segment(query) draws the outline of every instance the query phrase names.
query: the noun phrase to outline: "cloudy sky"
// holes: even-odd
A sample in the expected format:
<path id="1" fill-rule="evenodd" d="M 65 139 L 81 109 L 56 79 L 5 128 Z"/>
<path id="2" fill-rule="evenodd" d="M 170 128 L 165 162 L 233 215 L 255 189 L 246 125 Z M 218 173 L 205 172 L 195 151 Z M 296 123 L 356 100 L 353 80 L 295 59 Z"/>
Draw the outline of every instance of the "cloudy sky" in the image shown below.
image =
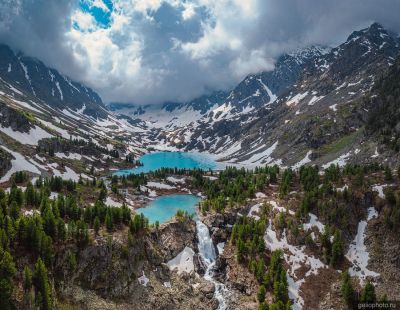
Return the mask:
<path id="1" fill-rule="evenodd" d="M 214 90 L 229 89 L 249 73 L 273 69 L 275 58 L 282 53 L 313 44 L 334 45 L 344 40 L 353 30 L 365 27 L 374 21 L 378 21 L 391 31 L 400 32 L 400 0 L 0 0 L 0 41 L 8 44 L 15 49 L 36 57 L 74 79 L 83 82 L 97 91 L 106 102 L 132 102 L 140 104 L 150 104 L 168 101 L 185 101 Z"/>

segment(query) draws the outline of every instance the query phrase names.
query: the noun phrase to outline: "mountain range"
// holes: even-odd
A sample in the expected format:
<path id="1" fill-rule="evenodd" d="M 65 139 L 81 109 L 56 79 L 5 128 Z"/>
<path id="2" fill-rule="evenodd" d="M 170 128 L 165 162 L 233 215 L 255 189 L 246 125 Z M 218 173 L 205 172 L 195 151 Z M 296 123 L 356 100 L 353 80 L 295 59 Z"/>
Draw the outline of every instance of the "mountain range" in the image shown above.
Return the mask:
<path id="1" fill-rule="evenodd" d="M 188 309 L 350 309 L 359 303 L 399 298 L 399 260 L 398 224 L 400 220 L 400 39 L 376 22 L 366 28 L 355 32 L 336 47 L 310 46 L 279 56 L 272 71 L 253 72 L 231 89 L 208 93 L 187 102 L 165 102 L 155 105 L 124 103 L 105 103 L 95 91 L 36 59 L 0 44 L 0 309 Z M 212 160 L 211 166 L 219 169 L 168 169 L 139 173 L 131 172 L 143 165 L 147 154 L 154 151 L 179 151 L 185 153 L 149 154 L 191 163 L 202 153 L 220 162 L 220 166 Z M 162 222 L 157 219 L 151 225 L 142 212 L 147 206 L 163 215 L 172 206 L 172 211 L 186 199 L 191 202 L 190 208 L 197 216 L 178 210 L 175 216 Z"/>
<path id="2" fill-rule="evenodd" d="M 263 164 L 299 167 L 304 164 L 316 164 L 326 167 L 331 163 L 343 165 L 347 162 L 369 162 L 375 160 L 384 160 L 393 165 L 398 161 L 397 153 L 381 142 L 381 136 L 366 129 L 371 127 L 368 122 L 375 105 L 365 98 L 374 98 L 390 69 L 395 66 L 400 50 L 399 39 L 375 22 L 370 27 L 352 33 L 345 42 L 333 48 L 313 46 L 282 55 L 277 59 L 274 70 L 251 74 L 230 91 L 218 91 L 184 103 L 164 103 L 160 105 L 104 104 L 96 92 L 48 67 L 39 60 L 15 52 L 5 45 L 0 45 L 0 92 L 3 115 L 10 109 L 32 113 L 35 119 L 20 120 L 16 124 L 14 117 L 2 119 L 2 132 L 18 140 L 17 135 L 37 130 L 35 138 L 59 136 L 66 138 L 73 136 L 92 140 L 99 144 L 118 149 L 125 157 L 128 153 L 143 154 L 148 149 L 164 148 L 212 153 L 220 159 L 233 164 L 245 164 L 253 166 Z"/>
<path id="3" fill-rule="evenodd" d="M 392 163 L 396 162 L 397 156 L 388 150 L 365 131 L 368 121 L 370 106 L 366 107 L 363 99 L 371 97 L 376 90 L 375 86 L 395 63 L 399 53 L 399 39 L 385 30 L 381 25 L 374 23 L 368 28 L 353 32 L 345 42 L 334 48 L 310 47 L 280 57 L 273 71 L 257 73 L 248 76 L 224 97 L 212 95 L 213 101 L 205 97 L 185 104 L 159 107 L 140 107 L 135 110 L 123 108 L 119 112 L 148 121 L 153 142 L 160 141 L 182 150 L 214 153 L 222 159 L 232 163 L 260 164 L 277 163 L 283 166 L 293 166 L 298 167 L 302 164 L 311 163 L 328 166 L 329 162 L 343 165 L 346 161 L 365 162 L 381 157 Z M 160 127 L 154 120 L 161 114 L 164 121 Z M 198 109 L 197 100 L 203 100 L 203 109 Z"/>

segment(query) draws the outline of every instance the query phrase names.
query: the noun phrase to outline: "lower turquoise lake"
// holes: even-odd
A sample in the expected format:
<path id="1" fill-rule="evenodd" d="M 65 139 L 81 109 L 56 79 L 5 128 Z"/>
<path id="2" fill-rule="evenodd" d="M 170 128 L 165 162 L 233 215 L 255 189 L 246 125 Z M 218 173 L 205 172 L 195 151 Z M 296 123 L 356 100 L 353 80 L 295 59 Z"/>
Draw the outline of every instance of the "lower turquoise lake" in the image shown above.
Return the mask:
<path id="1" fill-rule="evenodd" d="M 131 174 L 147 173 L 162 168 L 169 168 L 192 169 L 196 168 L 206 170 L 213 169 L 217 169 L 217 163 L 206 155 L 189 153 L 183 152 L 156 152 L 143 155 L 139 159 L 143 166 L 131 169 L 125 169 L 116 171 L 114 174 L 119 176 Z"/>
<path id="2" fill-rule="evenodd" d="M 160 224 L 170 220 L 174 216 L 175 216 L 177 211 L 180 210 L 186 211 L 190 214 L 196 213 L 196 205 L 200 202 L 200 198 L 196 196 L 188 194 L 176 194 L 172 195 L 161 196 L 152 201 L 148 206 L 136 210 L 137 214 L 143 213 L 144 216 L 149 219 L 149 223 L 153 224 L 158 220 Z"/>

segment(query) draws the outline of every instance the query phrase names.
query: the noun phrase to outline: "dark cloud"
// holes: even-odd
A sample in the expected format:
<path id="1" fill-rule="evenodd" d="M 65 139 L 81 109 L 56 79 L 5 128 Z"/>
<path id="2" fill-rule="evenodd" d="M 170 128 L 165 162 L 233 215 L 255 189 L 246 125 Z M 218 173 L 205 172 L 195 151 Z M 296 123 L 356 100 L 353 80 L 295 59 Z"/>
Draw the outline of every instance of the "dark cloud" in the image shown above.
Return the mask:
<path id="1" fill-rule="evenodd" d="M 76 80 L 84 82 L 98 91 L 106 101 L 149 103 L 158 103 L 164 101 L 185 101 L 209 91 L 232 87 L 246 75 L 258 70 L 270 70 L 273 66 L 273 59 L 282 53 L 313 44 L 335 45 L 343 41 L 352 31 L 363 28 L 376 21 L 391 31 L 400 33 L 400 0 L 390 0 L 221 0 L 217 1 L 199 0 L 177 2 L 172 0 L 156 1 L 140 0 L 133 2 L 126 0 L 113 1 L 113 13 L 107 12 L 112 24 L 96 28 L 96 20 L 80 11 L 78 0 L 3 0 L 0 4 L 0 41 L 40 59 Z M 84 0 L 86 6 L 96 5 L 100 0 Z M 71 27 L 73 23 L 80 23 L 80 27 Z"/>
<path id="2" fill-rule="evenodd" d="M 76 7 L 76 1 L 62 0 L 58 1 L 54 0 L 5 0 L 0 2 L 0 42 L 7 44 L 17 51 L 21 51 L 27 55 L 35 57 L 60 70 L 66 74 L 77 77 L 85 70 L 77 65 L 73 56 L 66 46 L 65 33 L 71 28 L 71 22 L 70 18 L 72 10 Z"/>

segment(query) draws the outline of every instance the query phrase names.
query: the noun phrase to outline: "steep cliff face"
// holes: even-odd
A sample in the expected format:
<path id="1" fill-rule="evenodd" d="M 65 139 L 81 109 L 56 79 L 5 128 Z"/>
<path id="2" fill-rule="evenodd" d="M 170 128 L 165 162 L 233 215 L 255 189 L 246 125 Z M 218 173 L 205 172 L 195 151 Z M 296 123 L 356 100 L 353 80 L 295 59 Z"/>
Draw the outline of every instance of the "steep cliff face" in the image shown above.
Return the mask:
<path id="1" fill-rule="evenodd" d="M 12 158 L 11 154 L 0 148 L 0 177 L 4 175 L 11 167 L 11 162 Z"/>
<path id="2" fill-rule="evenodd" d="M 372 95 L 364 101 L 365 107 L 371 111 L 368 116 L 367 127 L 366 125 L 367 133 L 370 137 L 378 138 L 380 145 L 398 153 L 400 149 L 400 112 L 399 108 L 400 102 L 400 56 L 390 69 L 387 75 L 378 80 L 375 86 L 372 90 Z"/>
<path id="3" fill-rule="evenodd" d="M 30 121 L 28 117 L 24 112 L 16 110 L 12 108 L 11 108 L 2 102 L 0 100 L 0 116 L 1 114 L 0 122 L 0 126 L 2 127 L 9 128 L 14 131 L 22 132 L 29 132 L 29 131 L 33 126 Z"/>
<path id="4" fill-rule="evenodd" d="M 115 309 L 121 307 L 125 309 L 174 309 L 178 306 L 182 309 L 187 309 L 201 305 L 202 309 L 214 309 L 215 302 L 207 290 L 195 289 L 197 282 L 199 287 L 206 287 L 206 282 L 202 279 L 195 278 L 194 273 L 179 276 L 174 272 L 170 270 L 166 263 L 177 255 L 186 247 L 195 248 L 195 223 L 191 221 L 175 221 L 162 225 L 158 230 L 154 230 L 150 235 L 137 238 L 128 246 L 125 232 L 111 237 L 96 237 L 93 244 L 78 252 L 76 269 L 71 270 L 65 251 L 56 257 L 55 269 L 60 281 L 56 288 L 60 295 L 60 300 L 66 300 L 68 304 L 85 309 Z"/>

